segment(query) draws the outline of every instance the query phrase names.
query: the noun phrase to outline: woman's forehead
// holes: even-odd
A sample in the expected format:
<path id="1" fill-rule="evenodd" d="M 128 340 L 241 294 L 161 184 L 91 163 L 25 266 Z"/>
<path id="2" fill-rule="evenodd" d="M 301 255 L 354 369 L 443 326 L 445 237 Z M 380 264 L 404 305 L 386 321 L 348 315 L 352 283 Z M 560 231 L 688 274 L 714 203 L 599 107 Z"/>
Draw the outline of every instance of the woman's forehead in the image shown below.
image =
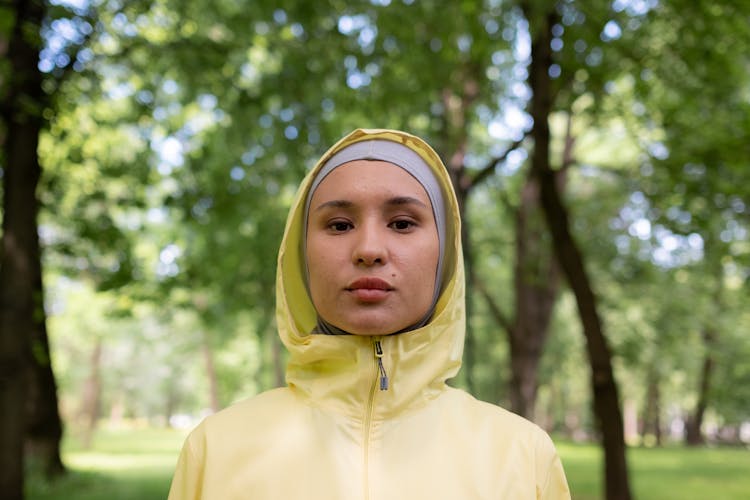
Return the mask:
<path id="1" fill-rule="evenodd" d="M 418 201 L 427 208 L 431 208 L 431 202 L 425 189 L 419 181 L 403 168 L 388 162 L 379 160 L 355 160 L 350 162 L 343 164 L 332 171 L 320 182 L 312 196 L 311 210 L 315 210 L 319 203 L 324 203 L 330 199 L 346 199 L 352 197 L 359 199 L 372 199 L 386 196 L 395 200 L 402 199 L 402 202 L 408 202 L 410 198 Z"/>

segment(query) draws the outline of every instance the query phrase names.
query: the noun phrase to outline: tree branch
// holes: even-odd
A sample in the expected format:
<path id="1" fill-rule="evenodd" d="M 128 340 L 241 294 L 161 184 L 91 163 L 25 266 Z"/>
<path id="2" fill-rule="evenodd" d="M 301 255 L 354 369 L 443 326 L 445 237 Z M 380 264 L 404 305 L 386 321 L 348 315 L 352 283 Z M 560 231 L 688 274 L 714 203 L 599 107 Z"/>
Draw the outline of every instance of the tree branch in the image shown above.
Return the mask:
<path id="1" fill-rule="evenodd" d="M 486 301 L 493 319 L 510 335 L 512 330 L 510 322 L 505 314 L 490 293 L 483 281 L 476 273 L 472 273 L 472 280 L 476 288 L 484 298 Z"/>
<path id="2" fill-rule="evenodd" d="M 566 170 L 575 163 L 575 158 L 573 154 L 573 150 L 576 142 L 576 137 L 572 133 L 572 113 L 568 112 L 566 124 L 566 128 L 564 144 L 564 148 L 562 154 L 561 170 L 564 171 Z"/>
<path id="3" fill-rule="evenodd" d="M 526 132 L 521 138 L 515 141 L 500 155 L 489 160 L 482 169 L 477 172 L 477 174 L 470 178 L 467 177 L 468 181 L 466 186 L 464 186 L 467 192 L 469 191 L 482 182 L 493 173 L 498 165 L 506 161 L 509 154 L 513 151 L 520 147 L 520 146 L 526 138 L 529 132 Z"/>

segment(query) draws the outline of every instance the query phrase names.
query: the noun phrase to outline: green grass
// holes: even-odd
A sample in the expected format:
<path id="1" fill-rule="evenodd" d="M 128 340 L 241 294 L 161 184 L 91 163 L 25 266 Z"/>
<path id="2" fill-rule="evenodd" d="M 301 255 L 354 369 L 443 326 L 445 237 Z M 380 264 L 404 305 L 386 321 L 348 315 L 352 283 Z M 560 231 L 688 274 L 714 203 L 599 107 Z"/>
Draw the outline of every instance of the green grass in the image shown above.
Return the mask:
<path id="1" fill-rule="evenodd" d="M 180 448 L 185 437 L 185 432 L 166 429 L 145 428 L 139 429 L 102 430 L 98 431 L 89 450 L 83 450 L 75 439 L 66 439 L 63 445 L 63 460 L 69 471 L 65 476 L 50 482 L 42 479 L 38 474 L 31 474 L 26 483 L 27 500 L 161 500 L 166 499 L 171 478 Z"/>
<path id="2" fill-rule="evenodd" d="M 63 458 L 70 472 L 60 479 L 50 482 L 41 479 L 36 475 L 27 478 L 27 500 L 162 500 L 166 498 L 177 455 L 186 433 L 180 431 L 147 428 L 140 429 L 102 430 L 98 432 L 90 450 L 82 450 L 74 439 L 66 439 L 63 449 Z M 681 447 L 660 448 L 631 448 L 628 452 L 632 487 L 637 500 L 747 499 L 750 488 L 750 450 L 735 448 L 708 448 L 688 449 Z M 601 483 L 602 475 L 601 452 L 596 445 L 558 442 L 557 446 L 562 458 L 574 500 L 590 500 L 601 499 Z"/>
<path id="3" fill-rule="evenodd" d="M 700 500 L 704 499 L 741 500 L 750 498 L 750 450 L 739 448 L 689 448 L 675 446 L 660 448 L 630 448 L 627 455 L 630 468 L 631 487 L 637 500 Z M 581 445 L 558 442 L 557 447 L 563 461 L 574 500 L 593 500 L 602 498 L 602 451 L 597 447 L 589 444 Z"/>

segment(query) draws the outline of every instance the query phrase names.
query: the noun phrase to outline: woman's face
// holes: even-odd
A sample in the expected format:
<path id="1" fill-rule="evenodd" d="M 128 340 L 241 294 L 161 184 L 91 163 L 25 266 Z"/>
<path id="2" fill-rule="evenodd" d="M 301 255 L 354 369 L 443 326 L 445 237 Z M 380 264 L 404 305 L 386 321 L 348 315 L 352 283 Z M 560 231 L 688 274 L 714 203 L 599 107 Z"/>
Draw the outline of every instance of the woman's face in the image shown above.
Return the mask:
<path id="1" fill-rule="evenodd" d="M 334 169 L 318 186 L 312 197 L 309 210 L 306 248 L 311 298 L 318 313 L 325 321 L 349 333 L 361 335 L 383 335 L 397 332 L 420 321 L 432 305 L 439 254 L 439 244 L 436 225 L 428 195 L 420 183 L 402 168 L 384 161 L 356 160 Z"/>

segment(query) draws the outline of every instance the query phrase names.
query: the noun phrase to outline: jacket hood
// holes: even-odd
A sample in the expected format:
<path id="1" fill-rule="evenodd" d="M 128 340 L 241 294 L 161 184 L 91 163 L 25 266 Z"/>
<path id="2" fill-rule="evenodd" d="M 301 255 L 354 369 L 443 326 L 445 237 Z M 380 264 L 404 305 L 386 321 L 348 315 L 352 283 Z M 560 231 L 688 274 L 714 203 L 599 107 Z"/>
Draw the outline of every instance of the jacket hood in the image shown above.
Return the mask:
<path id="1" fill-rule="evenodd" d="M 330 406 L 345 412 L 361 413 L 358 403 L 372 391 L 372 379 L 377 376 L 373 347 L 375 340 L 381 341 L 383 349 L 382 363 L 391 382 L 380 411 L 389 413 L 429 399 L 444 389 L 446 380 L 456 375 L 460 367 L 465 333 L 464 273 L 460 236 L 460 222 L 458 206 L 448 173 L 436 152 L 420 138 L 401 131 L 380 129 L 357 129 L 340 140 L 325 153 L 301 183 L 289 213 L 278 257 L 276 296 L 276 317 L 279 334 L 290 355 L 287 367 L 287 383 L 315 404 Z M 421 156 L 433 171 L 441 186 L 446 204 L 446 240 L 441 291 L 432 318 L 425 326 L 407 332 L 381 337 L 350 335 L 337 336 L 310 334 L 317 324 L 317 315 L 306 287 L 303 249 L 305 201 L 315 175 L 330 157 L 345 147 L 357 142 L 374 139 L 387 140 L 403 144 Z"/>

